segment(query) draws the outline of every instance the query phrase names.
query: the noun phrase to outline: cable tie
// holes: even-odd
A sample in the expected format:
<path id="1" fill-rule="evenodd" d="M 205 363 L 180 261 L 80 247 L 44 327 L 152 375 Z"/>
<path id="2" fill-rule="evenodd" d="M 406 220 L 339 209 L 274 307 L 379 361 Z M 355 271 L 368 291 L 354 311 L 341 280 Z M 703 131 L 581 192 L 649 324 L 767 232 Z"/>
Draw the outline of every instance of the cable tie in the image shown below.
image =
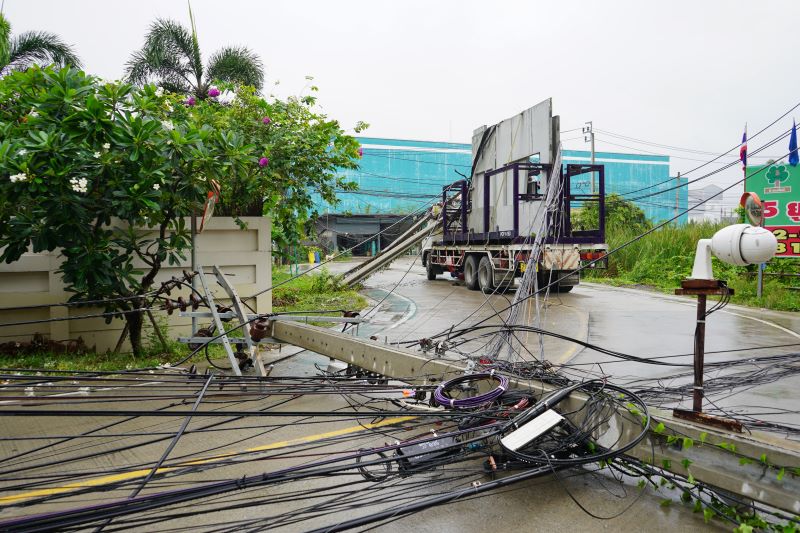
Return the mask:
<path id="1" fill-rule="evenodd" d="M 702 386 L 693 386 L 692 388 L 696 390 L 702 390 L 705 388 Z"/>
<path id="2" fill-rule="evenodd" d="M 454 399 L 451 398 L 450 400 L 450 404 L 451 408 L 454 407 Z"/>
<path id="3" fill-rule="evenodd" d="M 701 323 L 704 324 L 707 322 L 704 319 L 702 320 L 697 320 L 697 323 Z"/>

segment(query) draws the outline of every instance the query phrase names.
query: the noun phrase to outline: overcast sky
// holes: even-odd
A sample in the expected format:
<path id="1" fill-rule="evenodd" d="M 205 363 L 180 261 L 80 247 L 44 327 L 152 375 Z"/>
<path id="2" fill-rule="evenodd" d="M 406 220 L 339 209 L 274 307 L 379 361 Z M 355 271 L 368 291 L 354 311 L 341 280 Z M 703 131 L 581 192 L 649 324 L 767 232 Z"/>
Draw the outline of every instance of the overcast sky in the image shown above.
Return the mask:
<path id="1" fill-rule="evenodd" d="M 222 45 L 246 45 L 262 57 L 268 82 L 266 90 L 283 96 L 307 91 L 307 75 L 314 76 L 323 110 L 350 129 L 359 119 L 371 123 L 367 135 L 398 138 L 469 142 L 473 128 L 500 121 L 550 96 L 565 131 L 580 127 L 590 119 L 597 129 L 654 143 L 719 153 L 739 143 L 745 121 L 751 135 L 800 102 L 799 46 L 800 4 L 797 0 L 751 1 L 726 0 L 616 1 L 387 1 L 278 1 L 192 0 L 202 50 L 206 57 Z M 36 29 L 56 32 L 75 47 L 89 72 L 108 78 L 121 78 L 128 55 L 141 45 L 148 25 L 159 16 L 190 24 L 185 0 L 139 0 L 126 2 L 106 0 L 5 0 L 5 14 L 16 32 Z M 711 156 L 635 143 L 597 131 L 597 150 L 630 152 L 649 151 L 672 156 L 672 172 L 686 172 Z M 791 126 L 791 113 L 775 127 L 749 142 L 750 151 Z M 587 149 L 579 130 L 562 133 L 565 148 Z M 738 167 L 709 180 L 722 184 L 742 177 Z M 768 154 L 784 155 L 789 142 L 781 140 Z"/>

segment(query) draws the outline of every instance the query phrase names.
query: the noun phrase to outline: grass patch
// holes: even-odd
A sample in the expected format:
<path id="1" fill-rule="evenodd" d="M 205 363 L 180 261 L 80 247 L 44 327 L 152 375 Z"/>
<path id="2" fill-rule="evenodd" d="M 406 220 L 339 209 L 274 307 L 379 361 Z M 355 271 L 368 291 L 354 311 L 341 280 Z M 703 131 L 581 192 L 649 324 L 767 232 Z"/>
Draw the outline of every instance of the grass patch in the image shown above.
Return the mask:
<path id="1" fill-rule="evenodd" d="M 168 344 L 168 349 L 164 349 L 150 324 L 143 331 L 148 349 L 146 353 L 138 357 L 130 353 L 65 353 L 41 352 L 10 354 L 0 354 L 0 368 L 24 370 L 65 371 L 112 371 L 148 368 L 179 361 L 191 352 L 186 345 L 173 340 L 177 336 L 168 332 L 165 320 L 160 327 Z M 309 312 L 327 310 L 360 310 L 367 306 L 367 300 L 355 290 L 343 285 L 340 276 L 335 276 L 322 269 L 320 273 L 304 275 L 273 290 L 273 312 L 300 311 Z M 275 268 L 273 272 L 273 286 L 292 277 L 287 271 Z M 227 358 L 222 345 L 211 345 L 208 352 L 212 359 Z M 205 353 L 201 350 L 189 362 L 205 362 Z M 333 324 L 325 322 L 316 325 L 329 326 Z"/>
<path id="2" fill-rule="evenodd" d="M 680 286 L 680 282 L 691 274 L 697 243 L 700 238 L 709 238 L 725 225 L 707 223 L 665 227 L 619 251 L 610 256 L 608 270 L 586 270 L 586 279 L 620 286 L 631 285 L 643 285 L 665 292 L 671 293 Z M 736 291 L 731 300 L 735 304 L 785 311 L 800 311 L 800 292 L 789 288 L 800 286 L 800 277 L 787 277 L 765 276 L 763 295 L 760 299 L 756 297 L 757 289 L 756 266 L 736 267 L 712 258 L 714 277 L 725 280 Z M 796 259 L 775 258 L 767 264 L 766 273 L 800 273 L 800 265 Z M 613 249 L 635 237 L 638 232 L 612 227 L 607 234 L 608 248 Z"/>
<path id="3" fill-rule="evenodd" d="M 323 267 L 319 273 L 304 275 L 290 281 L 278 287 L 273 290 L 273 312 L 302 311 L 310 312 L 328 310 L 337 310 L 358 311 L 367 306 L 367 300 L 355 290 L 344 285 L 341 276 L 331 274 Z M 285 282 L 292 277 L 288 270 L 273 272 L 273 285 Z"/>

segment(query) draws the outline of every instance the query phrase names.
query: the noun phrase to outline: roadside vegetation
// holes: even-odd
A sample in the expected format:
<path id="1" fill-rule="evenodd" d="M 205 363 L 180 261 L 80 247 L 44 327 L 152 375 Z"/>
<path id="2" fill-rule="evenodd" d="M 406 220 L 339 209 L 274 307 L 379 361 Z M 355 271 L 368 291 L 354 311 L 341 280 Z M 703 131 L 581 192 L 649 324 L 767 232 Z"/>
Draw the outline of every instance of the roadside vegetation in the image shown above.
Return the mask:
<path id="1" fill-rule="evenodd" d="M 63 371 L 111 371 L 150 368 L 179 361 L 189 354 L 188 346 L 176 341 L 177 334 L 168 330 L 166 322 L 162 321 L 161 329 L 169 347 L 165 350 L 151 326 L 144 326 L 145 348 L 141 354 L 125 353 L 97 353 L 90 350 L 80 353 L 73 352 L 57 353 L 50 351 L 29 351 L 10 354 L 0 353 L 0 369 Z M 319 273 L 312 273 L 298 277 L 276 288 L 273 297 L 273 312 L 307 312 L 312 315 L 314 311 L 336 310 L 359 311 L 367 306 L 367 300 L 354 289 L 348 287 L 341 282 L 341 277 L 322 269 Z M 286 269 L 273 269 L 273 286 L 284 282 L 292 277 Z M 227 357 L 221 345 L 209 346 L 209 357 L 214 360 Z M 205 352 L 200 350 L 186 365 L 197 363 L 203 366 L 207 365 Z M 317 323 L 321 326 L 338 325 L 329 323 Z M 342 316 L 339 312 L 331 316 Z"/>
<path id="2" fill-rule="evenodd" d="M 357 290 L 350 288 L 343 284 L 341 276 L 331 274 L 324 267 L 320 272 L 301 276 L 278 287 L 273 290 L 273 312 L 286 312 L 305 311 L 311 314 L 315 311 L 330 310 L 359 311 L 367 306 L 367 301 Z M 292 277 L 287 269 L 276 269 L 273 273 L 273 286 L 284 282 Z"/>
<path id="3" fill-rule="evenodd" d="M 586 280 L 621 286 L 631 286 L 671 293 L 691 274 L 698 239 L 709 238 L 726 224 L 702 223 L 671 225 L 660 229 L 623 249 L 616 252 L 609 258 L 608 270 L 587 270 Z M 800 286 L 800 277 L 794 276 L 779 277 L 771 274 L 800 274 L 800 266 L 796 260 L 776 258 L 767 264 L 762 299 L 757 297 L 757 266 L 737 267 L 721 262 L 714 257 L 712 261 L 715 277 L 726 280 L 735 293 L 730 302 L 737 304 L 783 311 L 800 311 L 800 291 L 791 288 Z M 613 249 L 631 240 L 651 227 L 644 217 L 644 213 L 633 204 L 616 195 L 608 197 L 607 234 L 608 249 Z M 580 223 L 597 216 L 588 209 L 579 215 Z"/>

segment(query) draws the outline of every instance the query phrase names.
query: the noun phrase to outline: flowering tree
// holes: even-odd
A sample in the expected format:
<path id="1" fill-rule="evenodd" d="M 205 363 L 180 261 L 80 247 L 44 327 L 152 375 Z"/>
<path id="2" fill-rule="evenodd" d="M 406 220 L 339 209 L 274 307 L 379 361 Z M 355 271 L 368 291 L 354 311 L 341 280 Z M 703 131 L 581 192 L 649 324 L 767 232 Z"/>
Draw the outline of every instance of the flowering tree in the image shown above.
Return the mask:
<path id="1" fill-rule="evenodd" d="M 134 352 L 141 353 L 142 309 L 162 264 L 177 262 L 191 241 L 183 219 L 199 206 L 209 187 L 208 180 L 258 172 L 258 153 L 239 131 L 205 123 L 186 111 L 178 98 L 149 85 L 139 89 L 127 84 L 106 83 L 73 69 L 34 68 L 24 72 L 16 72 L 0 80 L 0 261 L 15 262 L 30 247 L 34 252 L 60 250 L 64 260 L 60 272 L 74 300 L 119 298 L 105 306 L 107 311 L 124 311 Z M 147 266 L 141 271 L 134 267 L 136 258 Z"/>
<path id="2" fill-rule="evenodd" d="M 286 100 L 261 98 L 252 87 L 238 87 L 216 88 L 216 96 L 201 102 L 191 97 L 186 98 L 184 113 L 192 119 L 213 127 L 235 131 L 257 147 L 259 155 L 259 167 L 247 167 L 238 173 L 231 173 L 222 180 L 221 201 L 217 213 L 231 215 L 269 215 L 273 223 L 273 239 L 280 249 L 298 242 L 304 231 L 304 224 L 313 216 L 314 192 L 333 205 L 338 191 L 356 189 L 355 183 L 347 181 L 341 173 L 342 168 L 357 168 L 360 155 L 358 140 L 345 133 L 338 122 L 315 110 L 315 96 L 293 97 Z M 355 129 L 360 131 L 368 126 L 360 122 Z M 316 92 L 316 87 L 311 86 L 311 92 Z"/>

